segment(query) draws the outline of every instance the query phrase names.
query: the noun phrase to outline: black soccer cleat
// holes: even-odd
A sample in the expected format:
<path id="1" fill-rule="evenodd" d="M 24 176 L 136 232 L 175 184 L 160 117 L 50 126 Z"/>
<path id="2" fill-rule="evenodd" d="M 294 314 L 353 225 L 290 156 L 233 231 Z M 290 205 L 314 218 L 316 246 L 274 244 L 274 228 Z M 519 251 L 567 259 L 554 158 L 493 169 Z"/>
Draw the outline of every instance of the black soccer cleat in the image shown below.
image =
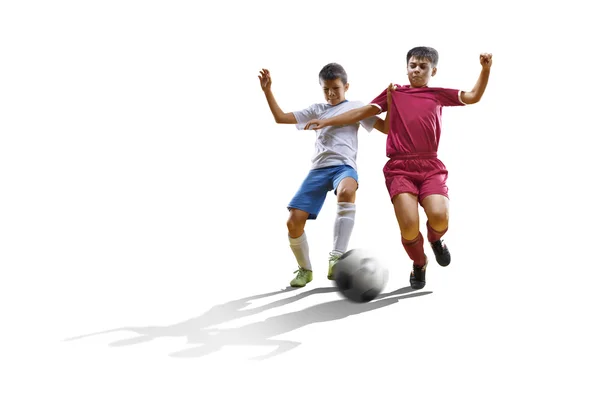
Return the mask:
<path id="1" fill-rule="evenodd" d="M 451 261 L 451 256 L 449 251 L 445 243 L 441 239 L 430 243 L 438 264 L 443 267 L 445 267 L 449 265 Z"/>
<path id="2" fill-rule="evenodd" d="M 412 289 L 417 290 L 424 288 L 426 283 L 425 274 L 426 276 L 426 269 L 428 262 L 427 257 L 423 266 L 418 266 L 413 263 L 413 270 L 410 275 L 410 284 Z"/>

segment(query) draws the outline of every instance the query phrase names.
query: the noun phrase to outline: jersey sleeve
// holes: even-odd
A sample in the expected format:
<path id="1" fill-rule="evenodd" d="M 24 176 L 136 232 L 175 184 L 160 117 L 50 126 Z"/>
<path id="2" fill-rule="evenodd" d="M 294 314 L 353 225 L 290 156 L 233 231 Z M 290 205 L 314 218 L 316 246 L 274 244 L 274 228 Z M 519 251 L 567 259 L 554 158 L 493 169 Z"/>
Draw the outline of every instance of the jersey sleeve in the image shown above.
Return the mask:
<path id="1" fill-rule="evenodd" d="M 455 89 L 451 89 L 441 88 L 435 92 L 437 100 L 439 101 L 442 106 L 464 106 L 465 104 L 461 99 L 460 95 L 462 91 Z"/>
<path id="2" fill-rule="evenodd" d="M 360 121 L 361 126 L 368 132 L 371 132 L 374 128 L 376 121 L 377 123 L 377 118 L 375 117 L 370 117 Z"/>
<path id="3" fill-rule="evenodd" d="M 386 112 L 387 110 L 387 87 L 384 91 L 368 104 L 377 106 L 380 110 L 380 112 Z"/>
<path id="4" fill-rule="evenodd" d="M 309 107 L 305 109 L 298 111 L 292 111 L 295 117 L 297 122 L 296 127 L 299 130 L 304 130 L 307 122 L 313 119 L 318 119 L 319 115 L 316 108 L 314 104 Z"/>

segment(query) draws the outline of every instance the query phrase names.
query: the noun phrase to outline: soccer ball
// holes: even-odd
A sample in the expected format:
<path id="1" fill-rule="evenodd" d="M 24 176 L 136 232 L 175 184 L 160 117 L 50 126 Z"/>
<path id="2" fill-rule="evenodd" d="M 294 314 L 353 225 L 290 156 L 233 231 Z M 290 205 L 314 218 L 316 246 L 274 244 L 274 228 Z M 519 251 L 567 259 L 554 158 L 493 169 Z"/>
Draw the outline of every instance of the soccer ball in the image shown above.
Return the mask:
<path id="1" fill-rule="evenodd" d="M 388 271 L 373 254 L 366 250 L 362 249 L 351 249 L 342 255 L 336 263 L 334 271 L 334 279 L 338 289 L 342 295 L 353 302 L 364 303 L 368 302 L 376 298 L 383 291 L 388 279 Z"/>

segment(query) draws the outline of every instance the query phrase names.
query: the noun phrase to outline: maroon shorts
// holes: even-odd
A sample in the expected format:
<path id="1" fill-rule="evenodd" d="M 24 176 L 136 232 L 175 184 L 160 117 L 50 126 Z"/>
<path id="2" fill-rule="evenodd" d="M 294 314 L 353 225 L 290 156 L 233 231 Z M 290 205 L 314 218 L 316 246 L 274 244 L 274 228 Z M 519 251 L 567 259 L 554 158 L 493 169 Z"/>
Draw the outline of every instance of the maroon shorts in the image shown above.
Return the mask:
<path id="1" fill-rule="evenodd" d="M 413 154 L 407 154 L 395 155 L 388 160 L 383 169 L 386 184 L 391 200 L 398 194 L 403 193 L 410 193 L 417 196 L 420 204 L 425 197 L 433 194 L 442 195 L 448 198 L 448 190 L 446 183 L 448 172 L 444 164 L 437 157 L 437 153 L 417 153 Z"/>

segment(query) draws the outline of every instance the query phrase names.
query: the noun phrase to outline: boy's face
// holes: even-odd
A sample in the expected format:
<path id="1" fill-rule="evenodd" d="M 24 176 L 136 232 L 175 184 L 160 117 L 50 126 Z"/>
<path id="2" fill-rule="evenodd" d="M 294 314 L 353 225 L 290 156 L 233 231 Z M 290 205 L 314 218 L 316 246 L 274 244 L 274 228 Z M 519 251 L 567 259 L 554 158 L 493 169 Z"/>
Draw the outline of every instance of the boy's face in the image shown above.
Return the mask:
<path id="1" fill-rule="evenodd" d="M 407 68 L 407 73 L 410 83 L 411 87 L 423 87 L 427 86 L 430 78 L 436 74 L 437 68 L 431 66 L 431 62 L 427 59 L 422 58 L 418 59 L 414 57 L 411 57 L 408 63 Z"/>
<path id="2" fill-rule="evenodd" d="M 321 81 L 321 85 L 324 93 L 325 98 L 328 104 L 335 106 L 345 100 L 345 93 L 349 87 L 349 83 L 343 84 L 341 80 L 338 78 L 334 80 L 329 80 Z"/>

